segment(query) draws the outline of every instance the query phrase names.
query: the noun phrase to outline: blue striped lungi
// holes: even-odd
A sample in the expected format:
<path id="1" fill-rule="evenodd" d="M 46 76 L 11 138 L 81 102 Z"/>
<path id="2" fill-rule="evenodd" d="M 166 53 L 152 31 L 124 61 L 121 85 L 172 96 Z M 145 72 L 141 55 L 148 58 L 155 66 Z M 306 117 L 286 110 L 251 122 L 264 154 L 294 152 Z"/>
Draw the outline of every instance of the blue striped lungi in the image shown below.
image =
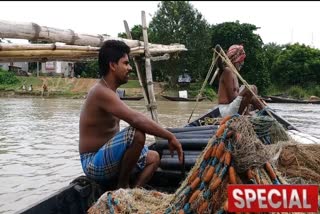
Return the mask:
<path id="1" fill-rule="evenodd" d="M 101 181 L 107 181 L 113 179 L 118 174 L 122 158 L 125 152 L 131 145 L 133 141 L 135 132 L 135 128 L 131 127 L 127 127 L 118 133 L 105 144 L 96 152 L 88 153 L 84 153 L 80 155 L 81 162 L 83 170 L 86 176 L 94 180 Z M 144 146 L 141 153 L 134 172 L 139 172 L 145 167 L 146 163 L 146 158 L 148 150 L 148 146 Z"/>

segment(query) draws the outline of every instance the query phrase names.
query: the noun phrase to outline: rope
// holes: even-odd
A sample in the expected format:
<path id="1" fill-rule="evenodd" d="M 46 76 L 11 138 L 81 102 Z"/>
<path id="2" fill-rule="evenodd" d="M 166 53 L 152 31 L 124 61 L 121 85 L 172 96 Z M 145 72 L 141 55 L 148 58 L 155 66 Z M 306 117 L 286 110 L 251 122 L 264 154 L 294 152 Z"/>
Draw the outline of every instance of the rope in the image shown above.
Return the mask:
<path id="1" fill-rule="evenodd" d="M 199 92 L 197 96 L 195 105 L 192 111 L 188 120 L 188 124 L 194 112 L 197 107 L 199 102 L 198 102 L 204 88 L 210 76 L 218 58 L 215 57 L 215 51 L 213 54 L 212 62 L 206 77 Z M 216 72 L 217 74 L 217 71 Z"/>

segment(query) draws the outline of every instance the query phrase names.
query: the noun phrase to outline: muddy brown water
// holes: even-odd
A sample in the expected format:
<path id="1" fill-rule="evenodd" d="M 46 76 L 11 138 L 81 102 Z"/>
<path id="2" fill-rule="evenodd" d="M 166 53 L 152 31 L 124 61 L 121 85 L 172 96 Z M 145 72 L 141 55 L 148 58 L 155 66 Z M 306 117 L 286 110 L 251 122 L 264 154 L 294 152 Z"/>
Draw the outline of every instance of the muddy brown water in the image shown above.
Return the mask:
<path id="1" fill-rule="evenodd" d="M 14 213 L 44 198 L 70 183 L 77 176 L 82 175 L 82 171 L 78 153 L 78 125 L 81 106 L 84 100 L 70 99 L 13 98 L 0 98 L 0 190 L 0 213 Z M 278 113 L 303 131 L 316 137 L 320 138 L 320 105 L 304 104 L 270 104 Z M 191 102 L 180 102 L 158 101 L 158 114 L 161 125 L 165 127 L 177 127 L 182 126 L 186 123 L 195 103 Z M 193 118 L 209 111 L 216 104 L 209 102 L 200 102 L 194 114 Z M 145 107 L 143 99 L 142 101 L 125 101 L 129 106 L 147 115 L 149 115 Z M 129 125 L 121 120 L 121 129 Z M 148 135 L 147 140 L 153 142 L 153 137 Z"/>

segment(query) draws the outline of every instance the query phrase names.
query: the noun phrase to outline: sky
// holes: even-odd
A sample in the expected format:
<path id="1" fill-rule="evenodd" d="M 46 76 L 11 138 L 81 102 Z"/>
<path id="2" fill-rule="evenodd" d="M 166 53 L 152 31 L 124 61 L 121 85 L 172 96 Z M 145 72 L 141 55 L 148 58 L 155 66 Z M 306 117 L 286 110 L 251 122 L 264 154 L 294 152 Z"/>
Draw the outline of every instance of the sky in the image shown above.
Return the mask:
<path id="1" fill-rule="evenodd" d="M 141 24 L 141 12 L 143 9 L 146 13 L 147 24 L 149 23 L 158 8 L 159 1 L 55 1 L 5 1 L 1 1 L 1 7 L 0 20 L 20 22 L 33 22 L 43 26 L 65 29 L 72 29 L 77 33 L 94 34 L 108 34 L 115 37 L 120 32 L 125 32 L 124 27 L 123 20 L 127 20 L 130 28 L 137 24 Z M 320 29 L 318 23 L 320 20 L 320 1 L 214 1 L 190 1 L 191 4 L 202 14 L 209 24 L 217 24 L 225 22 L 233 22 L 237 20 L 241 23 L 249 23 L 261 28 L 255 32 L 260 35 L 264 43 L 274 42 L 278 44 L 296 43 L 305 44 L 320 49 Z"/>

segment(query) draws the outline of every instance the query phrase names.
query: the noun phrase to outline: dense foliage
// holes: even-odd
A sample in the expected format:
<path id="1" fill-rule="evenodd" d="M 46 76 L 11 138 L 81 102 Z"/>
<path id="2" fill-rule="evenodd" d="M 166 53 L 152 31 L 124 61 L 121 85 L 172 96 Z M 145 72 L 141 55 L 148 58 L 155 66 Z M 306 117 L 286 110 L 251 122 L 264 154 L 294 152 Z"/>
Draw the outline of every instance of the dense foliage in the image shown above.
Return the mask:
<path id="1" fill-rule="evenodd" d="M 313 85 L 319 84 L 320 80 L 320 50 L 311 48 L 307 46 L 298 44 L 294 44 L 292 45 L 286 45 L 283 49 L 277 56 L 272 67 L 272 71 L 275 83 L 281 86 L 295 85 L 299 85 L 303 87 L 307 87 Z"/>
<path id="2" fill-rule="evenodd" d="M 260 94 L 264 94 L 270 82 L 269 74 L 265 68 L 265 61 L 263 49 L 263 44 L 262 40 L 259 35 L 253 33 L 258 29 L 255 25 L 249 24 L 240 24 L 239 21 L 234 22 L 227 22 L 215 25 L 212 26 L 212 45 L 213 47 L 219 44 L 226 52 L 231 45 L 236 44 L 243 44 L 246 54 L 245 62 L 240 74 L 249 84 L 254 84 L 258 87 Z"/>
<path id="3" fill-rule="evenodd" d="M 18 83 L 19 81 L 17 77 L 12 72 L 3 70 L 0 67 L 0 85 L 10 85 Z"/>
<path id="4" fill-rule="evenodd" d="M 158 6 L 158 10 L 152 19 L 149 26 L 150 36 L 150 41 L 154 43 L 166 44 L 177 43 L 184 44 L 188 50 L 187 52 L 180 53 L 178 57 L 174 57 L 167 61 L 162 61 L 158 63 L 154 63 L 155 67 L 154 71 L 155 75 L 159 76 L 159 81 L 166 77 L 171 78 L 168 79 L 171 84 L 176 83 L 178 75 L 182 74 L 186 72 L 194 79 L 201 81 L 207 73 L 210 64 L 212 52 L 210 49 L 210 26 L 200 13 L 187 1 L 162 1 Z"/>
<path id="5" fill-rule="evenodd" d="M 97 78 L 99 77 L 99 73 L 98 60 L 90 60 L 92 61 L 84 62 L 79 62 L 75 63 L 74 68 L 75 72 L 75 76 L 76 76 L 80 75 L 81 77 L 88 78 Z"/>

